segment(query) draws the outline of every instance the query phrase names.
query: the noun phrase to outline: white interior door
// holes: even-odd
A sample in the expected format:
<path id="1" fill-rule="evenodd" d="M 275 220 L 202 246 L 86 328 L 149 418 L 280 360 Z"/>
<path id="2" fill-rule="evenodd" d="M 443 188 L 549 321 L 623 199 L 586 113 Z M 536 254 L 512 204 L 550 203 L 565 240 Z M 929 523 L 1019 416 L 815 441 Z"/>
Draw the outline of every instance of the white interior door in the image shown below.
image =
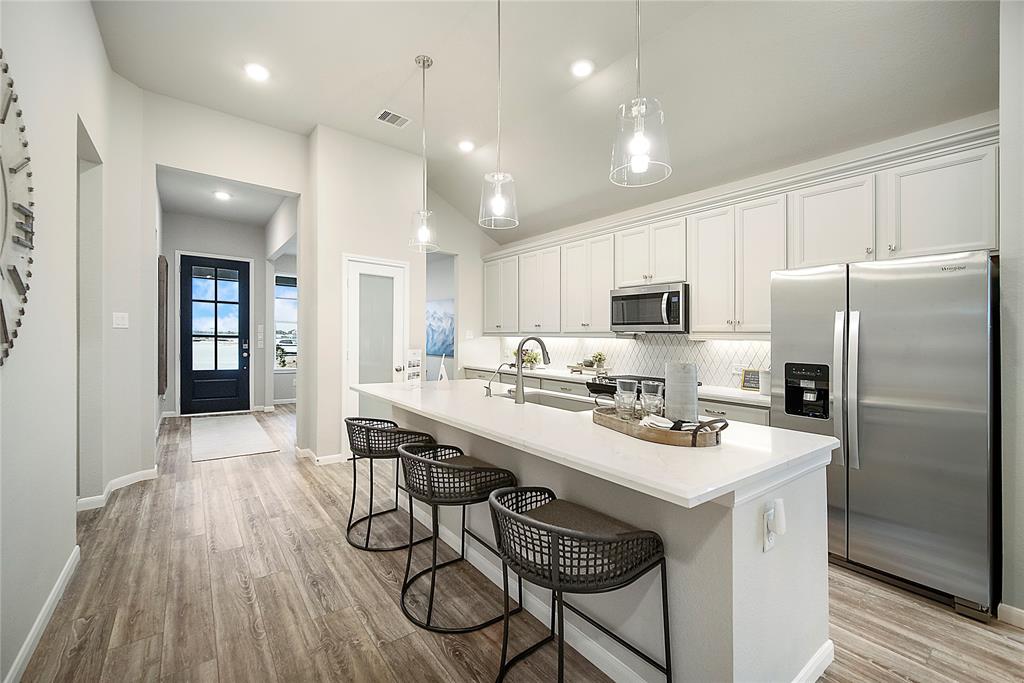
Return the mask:
<path id="1" fill-rule="evenodd" d="M 348 259 L 346 271 L 347 303 L 345 319 L 347 334 L 345 380 L 347 385 L 362 383 L 382 383 L 403 381 L 406 361 L 405 354 L 408 347 L 406 286 L 407 270 L 406 265 Z M 384 403 L 349 390 L 345 404 L 345 416 L 357 416 L 390 418 L 390 408 Z"/>

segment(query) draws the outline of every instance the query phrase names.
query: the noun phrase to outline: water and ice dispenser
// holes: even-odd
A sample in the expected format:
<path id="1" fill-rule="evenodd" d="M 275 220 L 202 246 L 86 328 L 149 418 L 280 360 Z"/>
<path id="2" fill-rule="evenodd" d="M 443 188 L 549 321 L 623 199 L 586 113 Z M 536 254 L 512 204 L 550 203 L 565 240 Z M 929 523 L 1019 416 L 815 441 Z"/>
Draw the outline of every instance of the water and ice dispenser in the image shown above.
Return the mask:
<path id="1" fill-rule="evenodd" d="M 830 391 L 829 368 L 824 364 L 786 363 L 784 367 L 785 387 L 785 410 L 787 414 L 819 419 L 829 419 L 829 395 Z"/>

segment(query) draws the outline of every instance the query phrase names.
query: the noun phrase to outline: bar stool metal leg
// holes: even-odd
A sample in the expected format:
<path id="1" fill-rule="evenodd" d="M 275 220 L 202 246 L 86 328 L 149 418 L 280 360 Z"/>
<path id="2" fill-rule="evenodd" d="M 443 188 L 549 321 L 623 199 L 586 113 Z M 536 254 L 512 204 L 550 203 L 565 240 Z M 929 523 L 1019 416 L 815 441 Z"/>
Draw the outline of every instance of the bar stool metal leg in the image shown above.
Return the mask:
<path id="1" fill-rule="evenodd" d="M 405 549 L 411 544 L 416 545 L 429 541 L 429 536 L 415 541 L 411 538 L 409 542 L 387 547 L 374 547 L 370 545 L 372 525 L 374 518 L 396 512 L 398 508 L 398 497 L 401 486 L 398 481 L 396 460 L 395 504 L 389 509 L 374 511 L 373 507 L 374 499 L 374 472 L 375 458 L 366 458 L 358 456 L 352 456 L 352 486 L 350 512 L 346 530 L 346 538 L 350 545 L 364 551 L 371 552 L 387 552 Z M 358 460 L 369 460 L 369 483 L 368 514 L 359 517 L 354 520 L 356 500 L 358 488 Z M 366 521 L 366 530 L 365 537 L 361 541 L 352 537 L 354 528 Z"/>
<path id="2" fill-rule="evenodd" d="M 497 554 L 489 544 L 466 527 L 466 505 L 462 506 L 461 546 L 459 556 L 440 563 L 437 560 L 437 542 L 439 535 L 439 506 L 431 504 L 432 548 L 430 566 L 410 576 L 411 568 L 413 543 L 407 546 L 407 556 L 406 569 L 400 596 L 400 607 L 407 618 L 418 626 L 432 632 L 457 634 L 476 631 L 503 620 L 505 614 L 500 614 L 482 622 L 464 627 L 447 627 L 437 626 L 432 623 L 434 605 L 437 571 L 461 561 L 465 561 L 466 537 L 468 535 L 493 553 Z M 426 620 L 422 620 L 412 614 L 407 605 L 407 594 L 415 582 L 428 573 L 430 574 L 430 584 L 428 596 Z M 508 615 L 515 615 L 522 611 L 522 601 L 523 595 L 522 578 L 517 576 L 518 594 L 518 603 L 515 609 L 510 610 Z M 409 507 L 410 541 L 414 522 L 413 498 L 410 492 L 408 499 Z M 506 589 L 505 596 L 507 603 L 508 593 Z"/>

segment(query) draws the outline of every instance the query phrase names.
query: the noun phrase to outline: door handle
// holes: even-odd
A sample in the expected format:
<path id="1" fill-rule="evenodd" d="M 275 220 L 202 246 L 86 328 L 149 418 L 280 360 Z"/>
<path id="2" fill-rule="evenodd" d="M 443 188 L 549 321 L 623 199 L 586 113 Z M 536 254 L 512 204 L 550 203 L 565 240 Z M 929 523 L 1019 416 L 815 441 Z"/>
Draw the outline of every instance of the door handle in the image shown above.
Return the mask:
<path id="1" fill-rule="evenodd" d="M 834 434 L 841 444 L 845 444 L 843 430 L 843 416 L 844 408 L 843 404 L 844 392 L 843 369 L 846 312 L 844 310 L 835 312 L 833 357 L 832 372 L 832 414 L 834 426 Z M 836 465 L 845 466 L 844 448 L 840 448 Z"/>
<path id="2" fill-rule="evenodd" d="M 728 414 L 724 411 L 720 411 L 714 410 L 707 408 L 705 408 L 705 413 L 713 415 L 725 416 Z"/>
<path id="3" fill-rule="evenodd" d="M 662 320 L 663 325 L 669 325 L 668 314 L 668 310 L 669 292 L 665 292 L 662 297 L 661 310 Z"/>
<path id="4" fill-rule="evenodd" d="M 859 399 L 859 384 L 858 380 L 859 360 L 860 311 L 850 311 L 850 322 L 848 358 L 847 396 L 848 412 L 847 416 L 848 448 L 850 467 L 854 469 L 861 469 L 859 455 L 858 403 Z"/>
<path id="5" fill-rule="evenodd" d="M 247 358 L 249 357 L 249 353 L 247 352 L 243 352 L 242 356 L 243 358 Z"/>

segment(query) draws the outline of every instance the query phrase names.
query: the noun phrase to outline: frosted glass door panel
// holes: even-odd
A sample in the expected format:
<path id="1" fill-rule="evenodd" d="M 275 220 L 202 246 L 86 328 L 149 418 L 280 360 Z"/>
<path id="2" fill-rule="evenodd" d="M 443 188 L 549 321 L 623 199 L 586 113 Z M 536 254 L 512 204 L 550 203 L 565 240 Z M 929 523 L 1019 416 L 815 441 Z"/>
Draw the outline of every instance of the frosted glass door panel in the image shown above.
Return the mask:
<path id="1" fill-rule="evenodd" d="M 396 364 L 393 356 L 394 330 L 394 310 L 395 280 L 390 277 L 361 273 L 359 277 L 359 328 L 358 383 L 387 383 L 392 381 Z M 385 404 L 375 398 L 359 395 L 360 417 L 390 417 L 390 411 Z"/>

